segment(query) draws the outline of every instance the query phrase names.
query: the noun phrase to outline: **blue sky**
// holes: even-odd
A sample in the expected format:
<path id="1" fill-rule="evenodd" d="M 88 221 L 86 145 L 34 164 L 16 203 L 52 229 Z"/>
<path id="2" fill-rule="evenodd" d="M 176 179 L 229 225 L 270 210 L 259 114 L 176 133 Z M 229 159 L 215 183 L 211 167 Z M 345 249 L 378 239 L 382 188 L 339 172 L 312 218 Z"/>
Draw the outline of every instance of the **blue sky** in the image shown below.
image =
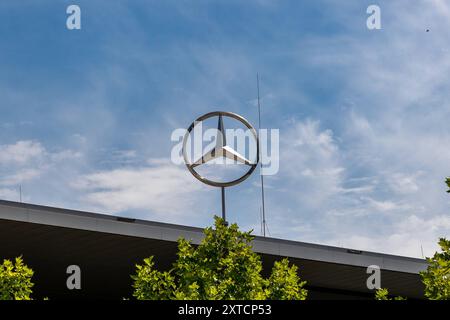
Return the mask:
<path id="1" fill-rule="evenodd" d="M 198 182 L 185 169 L 170 162 L 171 131 L 188 126 L 200 114 L 219 109 L 236 112 L 257 124 L 255 73 L 261 73 L 263 127 L 280 129 L 280 172 L 266 178 L 267 212 L 270 235 L 276 237 L 412 256 L 421 256 L 421 245 L 428 256 L 435 250 L 437 237 L 450 235 L 450 197 L 445 192 L 444 178 L 450 174 L 450 79 L 450 7 L 444 0 L 416 1 L 292 1 L 201 1 L 42 1 L 1 1 L 0 11 L 0 199 L 19 200 L 18 187 L 22 186 L 24 201 L 35 203 L 197 226 L 211 225 L 213 213 L 220 214 L 219 192 Z M 228 219 L 258 234 L 260 202 L 259 177 L 255 175 L 244 183 L 227 191 Z M 82 14 L 82 29 L 69 31 L 66 27 L 66 7 L 71 4 L 80 5 Z M 372 3 L 381 7 L 382 30 L 366 29 L 366 9 Z"/>

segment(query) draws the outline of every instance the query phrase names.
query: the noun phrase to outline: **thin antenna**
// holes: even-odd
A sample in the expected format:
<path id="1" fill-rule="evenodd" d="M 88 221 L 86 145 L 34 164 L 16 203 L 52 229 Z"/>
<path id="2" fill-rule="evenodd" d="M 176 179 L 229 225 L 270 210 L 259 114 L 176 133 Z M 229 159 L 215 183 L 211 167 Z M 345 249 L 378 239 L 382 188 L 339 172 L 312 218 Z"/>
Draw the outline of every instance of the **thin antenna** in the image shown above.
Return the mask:
<path id="1" fill-rule="evenodd" d="M 422 243 L 421 245 L 420 243 L 421 249 L 422 258 L 425 258 L 424 255 Z"/>
<path id="2" fill-rule="evenodd" d="M 260 205 L 259 210 L 260 208 L 259 212 L 260 226 L 260 234 L 263 235 L 263 228 L 262 219 L 263 221 L 262 212 L 262 208 Z"/>
<path id="3" fill-rule="evenodd" d="M 264 178 L 262 172 L 262 157 L 261 148 L 259 148 L 260 170 L 261 187 L 262 205 L 262 215 L 263 235 L 265 238 L 266 234 L 266 229 L 265 210 L 265 205 L 264 184 Z M 258 72 L 257 74 L 257 88 L 258 110 L 258 128 L 259 134 L 261 131 L 261 116 L 260 97 L 259 76 Z"/>
<path id="4" fill-rule="evenodd" d="M 19 185 L 19 198 L 21 204 L 22 202 L 22 187 L 23 186 Z"/>
<path id="5" fill-rule="evenodd" d="M 269 226 L 267 222 L 265 225 L 266 229 L 267 227 L 267 231 L 269 235 L 270 238 L 272 236 L 270 230 L 269 231 Z"/>

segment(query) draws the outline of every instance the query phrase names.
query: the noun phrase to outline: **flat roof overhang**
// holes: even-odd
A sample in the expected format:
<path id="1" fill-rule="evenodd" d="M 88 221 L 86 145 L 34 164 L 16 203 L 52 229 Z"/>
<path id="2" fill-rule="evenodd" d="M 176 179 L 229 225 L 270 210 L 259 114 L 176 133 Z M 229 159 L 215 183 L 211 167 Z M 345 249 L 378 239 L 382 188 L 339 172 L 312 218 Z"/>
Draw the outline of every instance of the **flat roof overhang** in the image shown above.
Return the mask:
<path id="1" fill-rule="evenodd" d="M 25 262 L 35 270 L 35 297 L 64 298 L 131 298 L 132 291 L 130 275 L 134 273 L 136 263 L 141 263 L 144 258 L 154 254 L 158 269 L 168 269 L 176 258 L 177 240 L 181 237 L 192 240 L 195 245 L 201 242 L 204 229 L 149 221 L 21 203 L 0 200 L 0 259 L 23 255 Z M 427 267 L 426 260 L 385 254 L 271 238 L 257 237 L 253 243 L 254 251 L 261 255 L 265 274 L 269 274 L 274 261 L 287 257 L 299 267 L 301 278 L 307 281 L 310 292 L 310 298 L 331 298 L 346 299 L 372 298 L 374 293 L 365 287 L 368 276 L 366 272 L 368 266 L 377 264 L 381 269 L 381 286 L 389 289 L 391 294 L 417 298 L 423 298 L 423 285 L 418 273 Z M 73 264 L 80 266 L 82 274 L 82 290 L 68 290 L 66 286 L 66 268 Z"/>

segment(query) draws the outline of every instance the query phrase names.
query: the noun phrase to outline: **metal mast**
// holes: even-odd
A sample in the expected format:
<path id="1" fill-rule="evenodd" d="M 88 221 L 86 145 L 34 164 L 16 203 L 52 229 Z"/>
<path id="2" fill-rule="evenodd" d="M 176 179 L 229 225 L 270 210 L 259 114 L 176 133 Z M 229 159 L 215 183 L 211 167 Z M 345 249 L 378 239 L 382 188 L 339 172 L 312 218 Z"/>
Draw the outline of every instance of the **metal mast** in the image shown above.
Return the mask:
<path id="1" fill-rule="evenodd" d="M 264 177 L 262 173 L 263 168 L 262 167 L 262 160 L 261 145 L 259 146 L 260 170 L 261 189 L 262 203 L 262 223 L 263 235 L 265 238 L 266 234 L 266 228 L 265 209 L 265 205 L 264 184 Z M 261 116 L 260 97 L 259 76 L 258 72 L 257 74 L 257 90 L 258 112 L 258 128 L 259 134 L 261 131 Z M 261 140 L 259 138 L 259 144 Z"/>

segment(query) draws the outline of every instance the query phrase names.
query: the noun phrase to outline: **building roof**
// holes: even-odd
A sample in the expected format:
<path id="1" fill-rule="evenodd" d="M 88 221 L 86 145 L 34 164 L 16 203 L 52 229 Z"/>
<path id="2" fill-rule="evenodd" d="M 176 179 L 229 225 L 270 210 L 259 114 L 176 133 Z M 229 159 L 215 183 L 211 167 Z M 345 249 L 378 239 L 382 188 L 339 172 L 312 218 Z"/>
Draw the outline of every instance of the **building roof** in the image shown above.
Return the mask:
<path id="1" fill-rule="evenodd" d="M 203 229 L 199 228 L 108 215 L 0 200 L 0 245 L 0 257 L 23 254 L 26 261 L 28 257 L 45 269 L 44 257 L 49 261 L 73 260 L 75 265 L 78 261 L 91 261 L 102 258 L 110 264 L 122 265 L 129 263 L 131 268 L 144 257 L 154 255 L 161 260 L 161 266 L 169 267 L 176 256 L 176 241 L 181 237 L 192 240 L 197 245 L 203 237 Z M 314 244 L 302 242 L 256 236 L 253 245 L 254 251 L 262 255 L 266 273 L 275 260 L 286 257 L 299 266 L 301 275 L 312 289 L 331 296 L 342 293 L 352 297 L 374 295 L 366 286 L 367 275 L 366 268 L 371 265 L 378 265 L 382 271 L 382 286 L 390 289 L 391 293 L 417 298 L 423 297 L 423 287 L 418 273 L 427 267 L 426 261 L 421 259 Z M 64 247 L 64 254 L 60 253 L 59 245 Z"/>

